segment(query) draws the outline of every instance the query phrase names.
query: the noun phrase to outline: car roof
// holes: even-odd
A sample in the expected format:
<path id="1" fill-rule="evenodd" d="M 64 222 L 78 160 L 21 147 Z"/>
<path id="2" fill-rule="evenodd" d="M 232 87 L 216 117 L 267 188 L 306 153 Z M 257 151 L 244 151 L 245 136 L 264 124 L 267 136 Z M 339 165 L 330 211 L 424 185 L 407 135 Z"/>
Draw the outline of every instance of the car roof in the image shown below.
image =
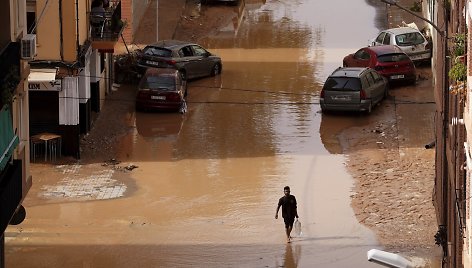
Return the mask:
<path id="1" fill-rule="evenodd" d="M 179 71 L 177 69 L 169 68 L 147 68 L 145 75 L 148 76 L 154 75 L 157 76 L 172 76 L 176 75 Z"/>
<path id="2" fill-rule="evenodd" d="M 396 35 L 408 33 L 414 32 L 418 32 L 420 31 L 416 29 L 411 27 L 395 27 L 397 28 L 392 28 L 384 30 L 384 32 L 388 32 L 393 34 Z"/>
<path id="3" fill-rule="evenodd" d="M 362 73 L 371 68 L 363 67 L 340 67 L 334 71 L 333 72 L 330 76 L 331 77 L 352 77 L 356 78 L 359 77 Z"/>
<path id="4" fill-rule="evenodd" d="M 372 51 L 378 56 L 380 56 L 388 54 L 399 53 L 404 54 L 404 53 L 398 46 L 392 45 L 382 45 L 378 46 L 372 46 L 367 48 Z"/>
<path id="5" fill-rule="evenodd" d="M 157 47 L 161 47 L 166 48 L 171 50 L 173 49 L 182 47 L 188 45 L 194 45 L 194 43 L 184 41 L 176 40 L 162 40 L 150 45 L 147 46 Z"/>

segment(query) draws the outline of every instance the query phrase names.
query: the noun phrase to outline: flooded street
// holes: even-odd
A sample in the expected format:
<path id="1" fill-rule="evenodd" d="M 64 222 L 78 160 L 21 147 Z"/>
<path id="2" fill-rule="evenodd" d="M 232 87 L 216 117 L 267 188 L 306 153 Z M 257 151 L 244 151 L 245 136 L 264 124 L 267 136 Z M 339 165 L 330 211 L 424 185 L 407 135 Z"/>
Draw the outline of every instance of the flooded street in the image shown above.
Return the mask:
<path id="1" fill-rule="evenodd" d="M 335 140 L 339 132 L 348 127 L 368 125 L 371 117 L 324 118 L 320 112 L 318 96 L 325 78 L 341 63 L 344 56 L 365 45 L 378 31 L 379 18 L 375 8 L 363 0 L 312 0 L 282 1 L 246 0 L 246 4 L 229 8 L 236 13 L 231 25 L 202 40 L 201 44 L 223 59 L 223 73 L 219 76 L 189 82 L 188 112 L 184 114 L 135 113 L 133 100 L 129 101 L 130 111 L 123 117 L 132 130 L 118 140 L 119 153 L 115 158 L 132 171 L 118 169 L 113 164 L 105 165 L 101 162 L 69 165 L 34 164 L 33 188 L 24 202 L 28 215 L 21 225 L 9 227 L 6 232 L 6 267 L 330 267 L 379 267 L 367 261 L 367 250 L 374 248 L 381 249 L 373 233 L 357 221 L 351 206 L 353 179 L 345 167 L 346 159 Z M 302 234 L 287 245 L 282 218 L 274 219 L 276 207 L 285 185 L 289 185 L 298 202 L 298 211 L 302 225 Z M 202 12 L 213 7 L 204 6 Z"/>

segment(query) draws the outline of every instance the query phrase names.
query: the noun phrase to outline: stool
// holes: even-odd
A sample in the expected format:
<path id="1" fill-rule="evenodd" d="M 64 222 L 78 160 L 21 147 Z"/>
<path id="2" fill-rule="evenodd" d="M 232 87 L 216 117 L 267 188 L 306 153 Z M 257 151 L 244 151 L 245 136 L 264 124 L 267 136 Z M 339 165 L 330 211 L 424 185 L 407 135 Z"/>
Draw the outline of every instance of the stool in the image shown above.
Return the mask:
<path id="1" fill-rule="evenodd" d="M 46 142 L 45 141 L 38 138 L 39 137 L 32 136 L 30 140 L 30 151 L 31 157 L 34 163 L 36 160 L 37 154 L 42 152 Z"/>
<path id="2" fill-rule="evenodd" d="M 31 144 L 31 150 L 33 161 L 37 160 L 36 159 L 37 153 L 44 147 L 44 157 L 45 161 L 52 160 L 50 161 L 55 161 L 57 157 L 57 153 L 59 150 L 59 156 L 61 156 L 62 146 L 62 136 L 57 134 L 49 133 L 41 133 L 36 135 L 35 135 L 30 138 Z"/>

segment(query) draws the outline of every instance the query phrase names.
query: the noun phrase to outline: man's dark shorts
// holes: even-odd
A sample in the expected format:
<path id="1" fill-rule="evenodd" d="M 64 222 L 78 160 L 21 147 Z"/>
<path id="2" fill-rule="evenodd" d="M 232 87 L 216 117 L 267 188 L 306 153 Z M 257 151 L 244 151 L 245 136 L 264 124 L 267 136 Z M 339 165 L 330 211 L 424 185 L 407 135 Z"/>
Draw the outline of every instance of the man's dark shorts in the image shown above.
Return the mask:
<path id="1" fill-rule="evenodd" d="M 285 228 L 293 227 L 294 222 L 295 218 L 284 218 Z"/>

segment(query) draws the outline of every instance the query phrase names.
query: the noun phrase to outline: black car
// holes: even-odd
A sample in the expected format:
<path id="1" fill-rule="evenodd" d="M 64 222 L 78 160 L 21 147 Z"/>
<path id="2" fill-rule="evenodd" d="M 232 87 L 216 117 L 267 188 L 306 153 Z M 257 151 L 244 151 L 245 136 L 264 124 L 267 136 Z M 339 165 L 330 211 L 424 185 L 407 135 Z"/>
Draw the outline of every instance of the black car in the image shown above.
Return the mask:
<path id="1" fill-rule="evenodd" d="M 197 44 L 175 40 L 163 40 L 151 45 L 147 45 L 144 49 L 140 50 L 137 55 L 138 59 L 138 68 L 141 74 L 144 74 L 145 70 L 150 67 L 161 68 L 174 68 L 180 71 L 181 74 L 184 79 L 190 79 L 208 76 L 214 76 L 220 74 L 222 70 L 222 63 L 221 58 L 211 53 L 201 46 Z"/>

